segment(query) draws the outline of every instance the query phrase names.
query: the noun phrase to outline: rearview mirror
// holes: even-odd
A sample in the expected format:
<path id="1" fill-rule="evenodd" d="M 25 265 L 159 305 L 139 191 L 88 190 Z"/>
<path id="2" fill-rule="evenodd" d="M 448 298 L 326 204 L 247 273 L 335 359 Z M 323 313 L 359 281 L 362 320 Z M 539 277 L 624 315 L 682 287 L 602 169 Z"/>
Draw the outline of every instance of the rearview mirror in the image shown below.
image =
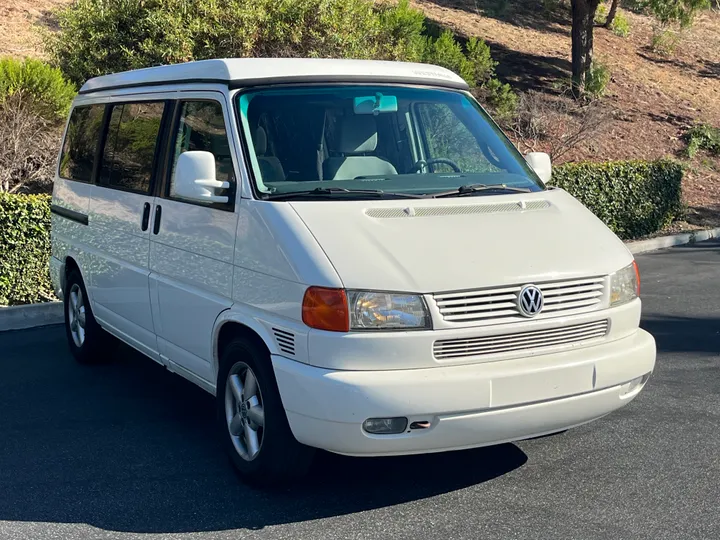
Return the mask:
<path id="1" fill-rule="evenodd" d="M 175 168 L 174 195 L 180 198 L 203 203 L 227 203 L 229 199 L 227 196 L 216 195 L 216 190 L 227 189 L 231 186 L 228 182 L 216 181 L 216 167 L 215 158 L 212 153 L 204 151 L 185 151 L 179 157 Z"/>
<path id="2" fill-rule="evenodd" d="M 541 180 L 546 184 L 551 181 L 552 173 L 552 165 L 550 156 L 546 153 L 540 152 L 531 152 L 526 155 L 525 158 L 527 162 Z"/>
<path id="3" fill-rule="evenodd" d="M 385 95 L 379 92 L 374 96 L 364 96 L 354 98 L 354 113 L 360 115 L 376 115 L 383 113 L 397 112 L 398 106 L 397 97 L 392 95 Z"/>

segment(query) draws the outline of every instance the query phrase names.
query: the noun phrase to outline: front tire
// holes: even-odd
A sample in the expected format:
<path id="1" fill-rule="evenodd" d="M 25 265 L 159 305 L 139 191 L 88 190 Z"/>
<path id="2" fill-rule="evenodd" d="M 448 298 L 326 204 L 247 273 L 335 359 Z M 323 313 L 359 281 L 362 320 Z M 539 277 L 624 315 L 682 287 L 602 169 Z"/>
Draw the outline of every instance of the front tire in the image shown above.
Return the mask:
<path id="1" fill-rule="evenodd" d="M 66 335 L 69 347 L 72 354 L 79 363 L 88 364 L 97 362 L 100 357 L 100 352 L 106 337 L 105 332 L 94 318 L 85 286 L 79 271 L 71 270 L 66 281 L 66 291 L 64 295 L 64 308 Z"/>
<path id="2" fill-rule="evenodd" d="M 313 449 L 299 443 L 293 435 L 290 429 L 267 351 L 250 340 L 239 338 L 229 343 L 224 349 L 220 361 L 220 369 L 216 394 L 218 425 L 223 445 L 240 476 L 250 484 L 262 486 L 274 485 L 305 474 L 312 460 Z"/>

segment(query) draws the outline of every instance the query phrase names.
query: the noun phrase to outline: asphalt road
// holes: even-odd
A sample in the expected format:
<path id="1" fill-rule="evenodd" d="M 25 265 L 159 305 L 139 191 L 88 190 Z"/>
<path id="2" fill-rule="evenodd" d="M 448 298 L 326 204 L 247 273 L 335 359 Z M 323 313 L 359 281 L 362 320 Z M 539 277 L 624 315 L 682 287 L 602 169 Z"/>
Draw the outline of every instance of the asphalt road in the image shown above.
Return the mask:
<path id="1" fill-rule="evenodd" d="M 77 366 L 67 352 L 62 328 L 56 327 L 0 335 L 0 540 L 169 538 L 428 539 L 665 539 L 720 539 L 720 243 L 707 243 L 640 256 L 645 307 L 643 325 L 657 337 L 659 352 L 656 372 L 643 393 L 628 407 L 599 421 L 558 436 L 450 454 L 382 459 L 354 459 L 321 454 L 305 483 L 276 492 L 252 491 L 237 480 L 212 433 L 213 399 L 189 383 L 123 347 L 104 366 Z"/>

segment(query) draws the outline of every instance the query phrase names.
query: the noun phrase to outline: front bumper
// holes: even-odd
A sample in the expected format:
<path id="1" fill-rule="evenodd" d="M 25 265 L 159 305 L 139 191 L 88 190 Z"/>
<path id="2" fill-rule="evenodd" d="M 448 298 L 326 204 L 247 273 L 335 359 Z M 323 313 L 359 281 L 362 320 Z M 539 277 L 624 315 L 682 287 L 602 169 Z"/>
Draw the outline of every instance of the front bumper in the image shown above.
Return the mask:
<path id="1" fill-rule="evenodd" d="M 653 371 L 656 353 L 654 339 L 645 331 L 639 330 L 629 337 L 600 345 L 546 355 L 469 365 L 408 370 L 378 371 L 335 371 L 314 367 L 273 355 L 272 360 L 282 399 L 293 434 L 301 443 L 342 454 L 362 456 L 394 455 L 446 451 L 497 444 L 551 433 L 592 421 L 626 405 L 641 391 L 642 384 L 630 390 L 630 382 Z M 372 435 L 363 431 L 362 424 L 366 418 L 407 417 L 410 422 L 430 422 L 429 428 L 392 435 Z"/>

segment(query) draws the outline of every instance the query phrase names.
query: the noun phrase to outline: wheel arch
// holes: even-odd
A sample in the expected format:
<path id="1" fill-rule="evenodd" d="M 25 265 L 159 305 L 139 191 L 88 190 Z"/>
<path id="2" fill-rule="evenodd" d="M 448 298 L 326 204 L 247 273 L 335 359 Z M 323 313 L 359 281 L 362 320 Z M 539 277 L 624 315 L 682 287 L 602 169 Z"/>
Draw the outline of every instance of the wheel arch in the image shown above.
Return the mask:
<path id="1" fill-rule="evenodd" d="M 237 311 L 231 309 L 223 312 L 217 318 L 213 332 L 212 349 L 213 375 L 216 383 L 219 369 L 220 361 L 224 347 L 236 337 L 241 337 L 252 341 L 270 354 L 273 347 L 274 341 L 267 328 L 254 318 L 245 315 Z"/>
<path id="2" fill-rule="evenodd" d="M 93 300 L 88 281 L 86 278 L 86 274 L 78 261 L 79 257 L 71 253 L 66 255 L 63 261 L 63 268 L 60 275 L 62 290 L 66 292 L 67 284 L 67 280 L 71 272 L 75 269 L 79 273 L 85 287 L 92 308 L 93 305 Z"/>

